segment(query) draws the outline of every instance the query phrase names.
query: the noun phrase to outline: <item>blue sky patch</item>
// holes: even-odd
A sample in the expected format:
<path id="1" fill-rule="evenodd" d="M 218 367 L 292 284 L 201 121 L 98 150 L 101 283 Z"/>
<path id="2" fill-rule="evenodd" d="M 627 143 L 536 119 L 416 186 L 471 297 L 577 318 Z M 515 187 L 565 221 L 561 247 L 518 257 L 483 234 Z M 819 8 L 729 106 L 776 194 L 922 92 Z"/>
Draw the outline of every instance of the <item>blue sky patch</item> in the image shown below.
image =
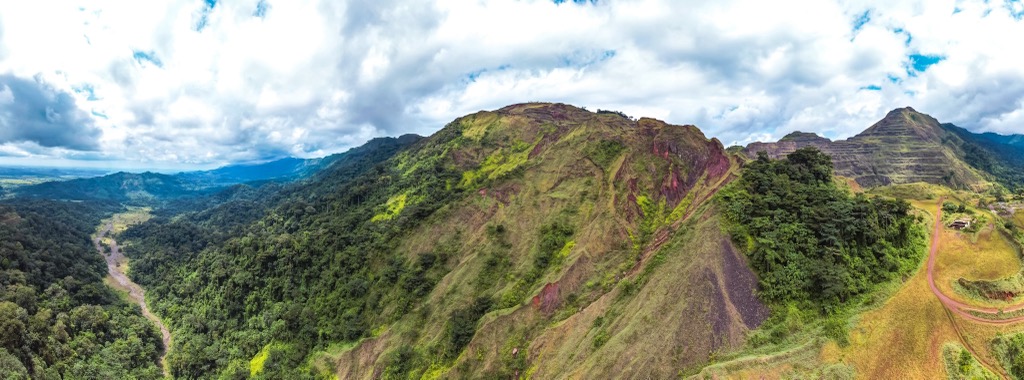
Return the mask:
<path id="1" fill-rule="evenodd" d="M 484 68 L 468 73 L 464 75 L 463 80 L 466 83 L 470 83 L 474 82 L 485 73 L 490 72 L 499 72 L 507 70 L 512 67 L 510 64 L 504 64 L 492 69 Z"/>
<path id="2" fill-rule="evenodd" d="M 204 29 L 208 22 L 208 17 L 217 4 L 217 0 L 203 0 L 204 6 L 198 19 L 195 26 L 195 31 L 200 32 Z"/>
<path id="3" fill-rule="evenodd" d="M 162 68 L 163 64 L 161 60 L 157 57 L 153 51 L 145 52 L 137 50 L 133 50 L 133 58 L 139 63 L 144 65 L 148 62 L 158 67 Z"/>
<path id="4" fill-rule="evenodd" d="M 905 45 L 909 46 L 912 40 L 912 35 L 908 32 L 902 28 L 896 28 L 892 31 L 897 34 L 901 34 L 906 36 Z"/>
<path id="5" fill-rule="evenodd" d="M 105 114 L 101 112 L 94 110 L 90 111 L 90 112 L 93 116 L 98 117 L 104 119 L 109 119 L 109 117 Z"/>
<path id="6" fill-rule="evenodd" d="M 855 33 L 862 29 L 864 25 L 871 21 L 870 11 L 865 11 L 854 20 L 853 25 L 853 32 Z"/>
<path id="7" fill-rule="evenodd" d="M 86 95 L 86 100 L 91 101 L 95 101 L 100 99 L 95 95 L 95 90 L 93 85 L 87 83 L 81 85 L 72 87 L 73 91 L 77 93 Z"/>
<path id="8" fill-rule="evenodd" d="M 922 72 L 926 71 L 929 67 L 938 63 L 945 59 L 945 57 L 936 55 L 931 55 L 913 54 L 909 56 L 911 68 L 917 72 Z"/>
<path id="9" fill-rule="evenodd" d="M 1020 0 L 1005 0 L 1005 6 L 1011 16 L 1018 20 L 1024 19 L 1024 3 Z"/>
<path id="10" fill-rule="evenodd" d="M 561 63 L 563 67 L 583 68 L 597 63 L 604 62 L 616 56 L 616 50 L 605 50 L 603 51 L 576 51 L 561 57 Z"/>
<path id="11" fill-rule="evenodd" d="M 268 9 L 269 5 L 267 4 L 266 0 L 259 0 L 256 6 L 256 8 L 253 14 L 253 16 L 261 18 L 264 18 Z"/>
<path id="12" fill-rule="evenodd" d="M 862 87 L 858 90 L 878 91 L 882 90 L 881 89 L 881 86 L 872 84 L 874 85 L 870 85 Z"/>

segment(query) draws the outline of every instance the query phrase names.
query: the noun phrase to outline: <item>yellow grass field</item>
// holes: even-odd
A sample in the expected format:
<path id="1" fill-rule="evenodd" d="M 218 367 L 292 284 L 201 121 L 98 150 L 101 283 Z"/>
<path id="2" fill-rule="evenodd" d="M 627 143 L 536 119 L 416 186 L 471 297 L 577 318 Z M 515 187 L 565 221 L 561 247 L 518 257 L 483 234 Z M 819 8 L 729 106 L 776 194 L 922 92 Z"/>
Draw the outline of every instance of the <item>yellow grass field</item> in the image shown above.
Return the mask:
<path id="1" fill-rule="evenodd" d="M 837 360 L 851 364 L 856 368 L 858 378 L 932 379 L 945 377 L 941 348 L 948 342 L 956 342 L 972 349 L 978 359 L 991 368 L 995 362 L 988 345 L 997 333 L 1009 333 L 1021 330 L 1021 326 L 1006 325 L 998 326 L 977 324 L 949 314 L 928 287 L 926 266 L 922 266 L 881 308 L 864 312 L 851 330 L 850 345 L 840 350 Z M 1017 273 L 1020 269 L 1020 262 L 1013 248 L 999 232 L 987 227 L 975 236 L 947 229 L 942 230 L 936 264 L 936 285 L 948 296 L 957 297 L 950 284 L 961 276 L 970 279 L 997 279 Z M 935 220 L 935 212 L 939 205 L 936 200 L 910 201 L 917 208 L 926 212 L 929 217 L 928 225 Z"/>
<path id="2" fill-rule="evenodd" d="M 957 334 L 942 304 L 931 292 L 927 280 L 927 270 L 923 259 L 921 267 L 882 307 L 863 313 L 850 330 L 850 345 L 841 349 L 836 359 L 854 365 L 859 378 L 930 379 L 942 377 L 943 366 L 942 357 L 942 347 L 945 342 L 957 341 Z M 910 202 L 917 208 L 927 212 L 931 221 L 935 221 L 934 213 L 938 205 L 938 199 Z"/>
<path id="3" fill-rule="evenodd" d="M 942 231 L 940 247 L 937 258 L 935 271 L 936 285 L 948 296 L 964 303 L 979 306 L 999 306 L 994 303 L 965 296 L 955 290 L 954 283 L 960 278 L 971 280 L 996 280 L 1017 274 L 1020 270 L 1020 261 L 1011 243 L 992 225 L 986 225 L 975 236 L 946 228 Z"/>

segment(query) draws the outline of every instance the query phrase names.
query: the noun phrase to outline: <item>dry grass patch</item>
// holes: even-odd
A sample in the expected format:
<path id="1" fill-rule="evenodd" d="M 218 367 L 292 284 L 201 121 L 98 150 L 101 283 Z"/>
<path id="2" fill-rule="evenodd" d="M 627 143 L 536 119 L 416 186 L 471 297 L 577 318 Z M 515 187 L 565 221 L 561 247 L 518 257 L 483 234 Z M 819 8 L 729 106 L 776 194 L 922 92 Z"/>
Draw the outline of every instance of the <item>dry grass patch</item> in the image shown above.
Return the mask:
<path id="1" fill-rule="evenodd" d="M 990 306 L 998 301 L 982 300 L 967 296 L 956 290 L 955 283 L 961 278 L 974 281 L 981 280 L 993 281 L 1012 276 L 1020 272 L 1020 261 L 1014 248 L 999 231 L 989 224 L 976 234 L 971 234 L 943 228 L 940 239 L 940 248 L 937 254 L 935 273 L 936 284 L 943 293 L 964 303 L 980 306 Z"/>

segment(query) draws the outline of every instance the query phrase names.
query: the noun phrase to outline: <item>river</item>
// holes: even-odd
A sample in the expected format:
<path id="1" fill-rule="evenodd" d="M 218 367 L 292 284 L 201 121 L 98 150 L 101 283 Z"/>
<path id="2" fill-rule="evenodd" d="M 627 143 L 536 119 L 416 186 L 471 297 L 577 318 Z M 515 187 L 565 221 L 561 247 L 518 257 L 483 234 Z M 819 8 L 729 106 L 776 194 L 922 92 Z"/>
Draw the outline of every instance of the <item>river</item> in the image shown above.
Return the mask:
<path id="1" fill-rule="evenodd" d="M 110 237 L 109 252 L 105 252 L 102 240 L 113 228 L 112 221 L 103 228 L 94 240 L 96 248 L 106 261 L 108 272 L 119 290 L 126 292 L 130 301 L 139 305 L 144 316 L 155 324 L 159 328 L 162 338 L 164 349 L 160 359 L 160 364 L 166 378 L 170 376 L 165 362 L 167 353 L 171 346 L 171 335 L 165 324 L 155 315 L 150 311 L 145 300 L 143 288 L 131 280 L 125 273 L 128 267 L 127 260 L 114 239 Z"/>

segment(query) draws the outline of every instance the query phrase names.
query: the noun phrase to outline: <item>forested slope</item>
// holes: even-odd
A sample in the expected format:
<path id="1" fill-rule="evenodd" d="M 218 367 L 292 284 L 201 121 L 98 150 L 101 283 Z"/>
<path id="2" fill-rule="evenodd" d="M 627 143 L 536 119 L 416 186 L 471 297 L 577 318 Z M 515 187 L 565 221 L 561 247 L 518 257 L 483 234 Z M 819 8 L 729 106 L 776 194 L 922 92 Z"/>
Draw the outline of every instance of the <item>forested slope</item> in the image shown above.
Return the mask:
<path id="1" fill-rule="evenodd" d="M 44 200 L 16 200 L 0 204 L 0 379 L 71 379 L 158 378 L 162 375 L 157 363 L 159 353 L 162 349 L 158 332 L 140 313 L 137 307 L 121 300 L 103 282 L 107 267 L 89 239 L 101 218 L 118 208 L 117 204 L 91 203 L 74 203 Z"/>

